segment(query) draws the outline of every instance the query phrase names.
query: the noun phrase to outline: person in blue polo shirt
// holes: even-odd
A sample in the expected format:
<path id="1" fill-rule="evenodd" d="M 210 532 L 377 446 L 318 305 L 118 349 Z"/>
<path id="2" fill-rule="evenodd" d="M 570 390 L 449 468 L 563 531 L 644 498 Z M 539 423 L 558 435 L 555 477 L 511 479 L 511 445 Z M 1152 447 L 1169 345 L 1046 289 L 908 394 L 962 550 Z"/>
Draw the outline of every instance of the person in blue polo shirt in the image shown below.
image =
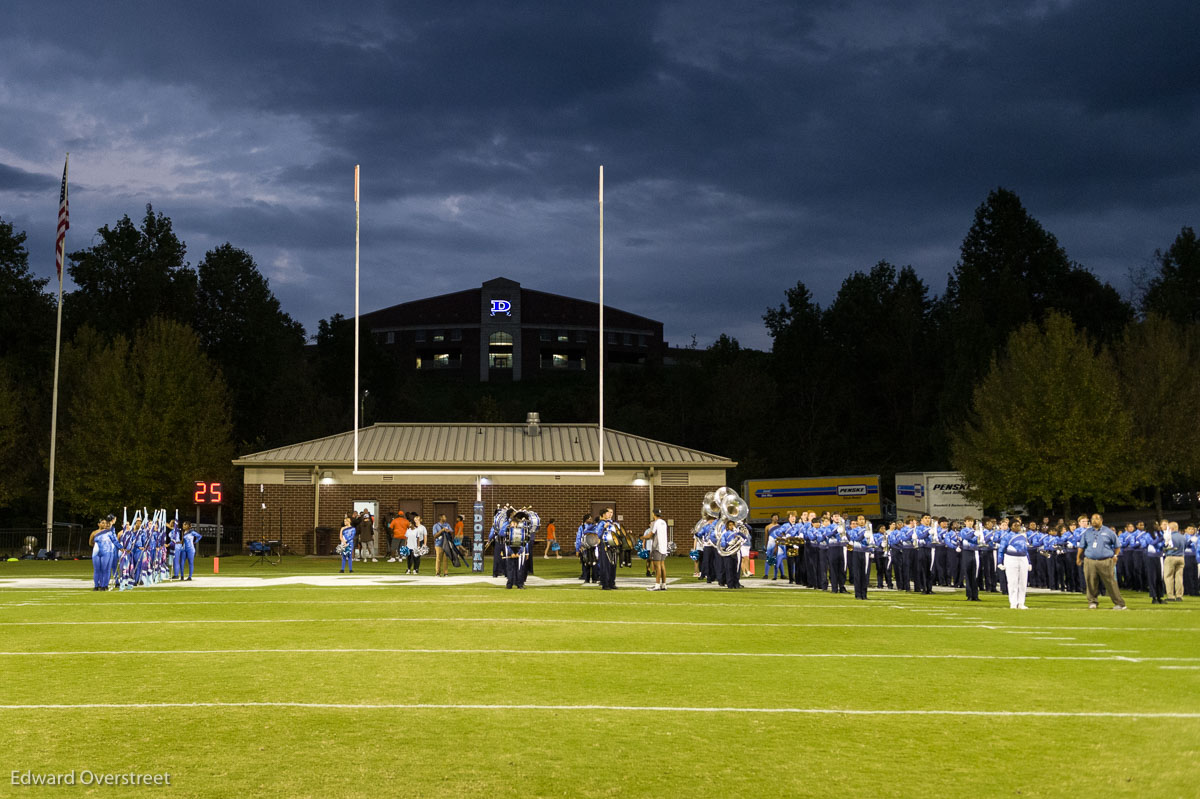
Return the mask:
<path id="1" fill-rule="evenodd" d="M 1103 524 L 1103 517 L 1099 514 L 1092 514 L 1091 524 L 1083 533 L 1080 544 L 1076 551 L 1077 563 L 1083 563 L 1089 609 L 1097 609 L 1099 588 L 1102 583 L 1113 602 L 1115 610 L 1125 610 L 1126 606 L 1116 582 L 1114 566 L 1120 556 L 1120 548 L 1117 535 Z"/>

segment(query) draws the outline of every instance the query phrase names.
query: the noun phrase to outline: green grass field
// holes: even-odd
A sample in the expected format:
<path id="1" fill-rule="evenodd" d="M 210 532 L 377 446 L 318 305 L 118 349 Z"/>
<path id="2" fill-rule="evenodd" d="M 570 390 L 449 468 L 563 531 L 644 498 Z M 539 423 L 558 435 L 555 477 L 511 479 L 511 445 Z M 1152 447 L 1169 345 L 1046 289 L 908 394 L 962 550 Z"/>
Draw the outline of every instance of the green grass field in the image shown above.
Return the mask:
<path id="1" fill-rule="evenodd" d="M 475 796 L 853 796 L 1192 797 L 1200 795 L 1200 600 L 1152 608 L 1144 595 L 1129 595 L 1130 612 L 1088 611 L 1082 596 L 1031 594 L 1029 611 L 1011 611 L 1000 594 L 967 604 L 959 592 L 923 596 L 872 591 L 870 601 L 779 587 L 736 592 L 690 587 L 691 561 L 673 558 L 668 567 L 681 584 L 664 593 L 644 592 L 640 565 L 620 571 L 617 593 L 573 583 L 512 592 L 490 585 L 282 586 L 226 587 L 206 581 L 104 593 L 74 588 L 16 588 L 11 578 L 90 578 L 90 562 L 0 564 L 0 671 L 3 675 L 3 761 L 13 773 L 170 773 L 171 787 L 19 786 L 3 775 L 5 796 Z M 337 561 L 295 557 L 265 568 L 240 557 L 221 560 L 222 577 L 332 574 Z M 537 562 L 538 577 L 574 577 L 578 562 Z M 357 564 L 355 572 L 404 578 L 396 564 Z M 211 560 L 203 560 L 197 574 L 211 575 Z"/>

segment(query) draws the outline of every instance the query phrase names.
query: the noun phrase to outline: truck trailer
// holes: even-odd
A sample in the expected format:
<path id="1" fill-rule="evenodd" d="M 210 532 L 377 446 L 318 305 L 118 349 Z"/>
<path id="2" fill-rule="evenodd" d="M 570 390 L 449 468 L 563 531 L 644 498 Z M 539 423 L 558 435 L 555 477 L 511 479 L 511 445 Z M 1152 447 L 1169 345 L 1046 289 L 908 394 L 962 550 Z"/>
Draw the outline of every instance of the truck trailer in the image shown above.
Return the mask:
<path id="1" fill-rule="evenodd" d="M 897 516 L 900 520 L 910 515 L 919 518 L 926 513 L 934 518 L 945 517 L 952 520 L 960 520 L 969 515 L 978 520 L 982 517 L 983 509 L 979 504 L 966 498 L 963 492 L 970 488 L 960 472 L 943 472 L 904 473 L 896 475 L 896 504 Z"/>
<path id="2" fill-rule="evenodd" d="M 752 479 L 743 482 L 741 496 L 748 502 L 751 522 L 760 524 L 768 521 L 773 513 L 778 513 L 784 520 L 789 512 L 816 511 L 819 515 L 828 512 L 853 517 L 861 514 L 869 519 L 881 519 L 882 515 L 879 475 L 852 475 L 788 478 Z"/>

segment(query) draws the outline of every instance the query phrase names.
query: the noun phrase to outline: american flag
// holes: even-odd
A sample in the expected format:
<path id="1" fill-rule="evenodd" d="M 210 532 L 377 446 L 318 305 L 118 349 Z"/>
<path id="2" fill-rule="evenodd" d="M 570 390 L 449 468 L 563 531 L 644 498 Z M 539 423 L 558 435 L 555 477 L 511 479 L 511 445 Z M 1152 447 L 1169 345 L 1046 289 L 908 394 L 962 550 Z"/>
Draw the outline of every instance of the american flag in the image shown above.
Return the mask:
<path id="1" fill-rule="evenodd" d="M 60 203 L 58 216 L 56 246 L 56 265 L 58 277 L 61 285 L 66 232 L 69 228 L 69 210 L 67 180 L 67 162 L 65 162 L 60 194 Z"/>

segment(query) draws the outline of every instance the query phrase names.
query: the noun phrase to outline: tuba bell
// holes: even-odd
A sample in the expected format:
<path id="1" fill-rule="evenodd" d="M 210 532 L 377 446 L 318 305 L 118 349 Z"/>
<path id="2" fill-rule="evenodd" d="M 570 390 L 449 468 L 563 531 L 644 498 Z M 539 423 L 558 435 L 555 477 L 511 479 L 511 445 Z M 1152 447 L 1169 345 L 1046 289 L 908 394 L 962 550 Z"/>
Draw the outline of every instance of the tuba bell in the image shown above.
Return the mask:
<path id="1" fill-rule="evenodd" d="M 722 509 L 721 505 L 717 500 L 714 492 L 707 492 L 702 503 L 701 514 L 704 518 L 712 519 L 719 518 L 722 514 Z"/>
<path id="2" fill-rule="evenodd" d="M 738 522 L 742 522 L 748 517 L 749 511 L 748 504 L 737 494 L 730 489 L 722 500 L 721 507 L 721 513 L 724 518 Z"/>

